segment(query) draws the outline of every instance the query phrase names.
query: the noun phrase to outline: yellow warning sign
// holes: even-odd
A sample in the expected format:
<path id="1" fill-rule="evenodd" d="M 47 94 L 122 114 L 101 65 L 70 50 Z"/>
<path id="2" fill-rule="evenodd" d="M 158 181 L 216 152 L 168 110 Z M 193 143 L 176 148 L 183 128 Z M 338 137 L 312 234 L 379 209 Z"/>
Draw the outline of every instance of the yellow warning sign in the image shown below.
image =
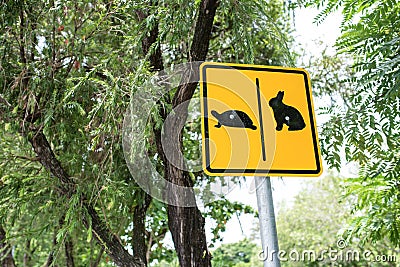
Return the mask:
<path id="1" fill-rule="evenodd" d="M 319 176 L 322 171 L 320 151 L 318 141 L 310 82 L 308 73 L 304 69 L 252 65 L 232 64 L 204 62 L 200 67 L 201 106 L 202 118 L 202 137 L 203 169 L 209 175 L 216 176 L 223 175 L 244 176 L 249 175 L 268 176 Z"/>

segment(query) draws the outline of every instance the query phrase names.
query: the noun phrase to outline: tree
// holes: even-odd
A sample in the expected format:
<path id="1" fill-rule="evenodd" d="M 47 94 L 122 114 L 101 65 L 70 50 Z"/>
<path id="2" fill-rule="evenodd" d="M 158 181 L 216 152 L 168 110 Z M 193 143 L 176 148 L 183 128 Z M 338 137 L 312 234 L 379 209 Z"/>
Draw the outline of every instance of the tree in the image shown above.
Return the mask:
<path id="1" fill-rule="evenodd" d="M 262 262 L 257 258 L 258 252 L 262 250 L 258 246 L 247 239 L 244 239 L 238 242 L 230 244 L 224 244 L 217 248 L 213 253 L 213 265 L 217 267 L 218 266 L 231 267 L 244 267 L 246 266 L 251 267 L 262 266 Z"/>
<path id="2" fill-rule="evenodd" d="M 43 1 L 17 0 L 2 3 L 0 19 L 1 28 L 0 95 L 1 167 L 0 224 L 5 234 L 0 236 L 1 247 L 14 249 L 12 255 L 5 249 L 7 261 L 12 256 L 16 264 L 30 266 L 35 264 L 73 266 L 79 263 L 86 266 L 106 265 L 109 260 L 120 266 L 143 266 L 161 252 L 158 248 L 167 231 L 171 231 L 181 266 L 207 266 L 211 264 L 205 237 L 203 216 L 196 206 L 186 208 L 159 203 L 141 189 L 129 173 L 121 146 L 124 114 L 134 93 L 156 72 L 179 61 L 205 61 L 211 39 L 212 55 L 219 54 L 221 59 L 244 60 L 249 63 L 254 60 L 254 47 L 261 50 L 256 38 L 263 35 L 267 53 L 263 60 L 275 63 L 283 59 L 284 51 L 261 27 L 253 28 L 255 24 L 263 26 L 283 40 L 286 35 L 278 32 L 287 26 L 282 18 L 282 6 L 265 1 L 248 1 L 238 5 L 236 1 L 133 1 Z M 182 84 L 158 103 L 157 109 L 152 112 L 148 127 L 147 153 L 153 156 L 160 172 L 166 180 L 189 188 L 208 179 L 202 174 L 182 171 L 167 161 L 160 146 L 161 126 L 168 112 L 193 96 L 197 84 Z M 185 150 L 181 142 L 190 143 L 181 132 L 173 132 L 179 136 L 178 150 Z M 187 114 L 185 106 L 176 118 L 176 122 L 185 121 Z M 230 50 L 224 51 L 218 45 L 219 41 Z M 209 206 L 209 210 L 218 209 L 219 204 Z M 247 209 L 242 205 L 234 205 L 241 211 Z M 170 190 L 171 198 L 179 197 Z M 219 212 L 209 212 L 214 217 Z M 194 200 L 193 191 L 189 196 Z"/>
<path id="3" fill-rule="evenodd" d="M 323 127 L 322 134 L 325 138 L 323 146 L 326 157 L 330 159 L 331 166 L 340 167 L 340 151 L 344 154 L 347 161 L 354 161 L 359 165 L 360 174 L 358 179 L 349 179 L 348 190 L 350 195 L 357 195 L 357 203 L 354 207 L 354 211 L 361 215 L 354 220 L 353 226 L 349 230 L 349 235 L 357 235 L 366 240 L 376 241 L 388 237 L 396 247 L 400 244 L 398 215 L 399 210 L 398 201 L 399 192 L 398 179 L 400 174 L 399 139 L 400 132 L 398 111 L 399 107 L 400 72 L 399 65 L 399 40 L 400 6 L 398 1 L 383 0 L 371 1 L 340 1 L 335 0 L 319 1 L 302 1 L 307 6 L 315 6 L 322 9 L 320 15 L 316 18 L 317 22 L 323 20 L 327 14 L 340 8 L 343 14 L 342 35 L 337 41 L 336 45 L 340 52 L 352 56 L 354 61 L 353 69 L 355 73 L 346 81 L 351 85 L 351 90 L 347 90 L 345 95 L 341 95 L 344 104 L 325 109 L 332 117 Z"/>
<path id="4" fill-rule="evenodd" d="M 344 182 L 343 178 L 330 176 L 316 181 L 311 181 L 306 183 L 304 189 L 296 196 L 292 205 L 285 203 L 280 204 L 277 223 L 280 250 L 286 253 L 281 254 L 282 266 L 326 266 L 334 264 L 339 264 L 343 266 L 394 266 L 395 262 L 394 257 L 398 258 L 398 252 L 390 246 L 390 242 L 383 240 L 374 244 L 363 244 L 356 238 L 345 240 L 342 234 L 352 216 L 350 211 L 352 203 L 351 199 L 345 198 L 342 193 L 344 190 L 343 186 Z M 392 257 L 392 260 L 387 260 L 387 262 L 375 262 L 375 256 Z"/>

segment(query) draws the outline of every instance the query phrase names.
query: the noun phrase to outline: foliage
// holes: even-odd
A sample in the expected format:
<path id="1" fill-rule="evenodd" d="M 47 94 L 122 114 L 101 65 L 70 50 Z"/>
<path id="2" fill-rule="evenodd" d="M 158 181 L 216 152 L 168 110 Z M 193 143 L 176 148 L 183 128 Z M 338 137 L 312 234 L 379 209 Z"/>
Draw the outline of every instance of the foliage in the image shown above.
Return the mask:
<path id="1" fill-rule="evenodd" d="M 220 267 L 218 266 L 229 267 L 261 267 L 262 263 L 257 257 L 260 250 L 257 245 L 253 243 L 248 239 L 244 239 L 238 242 L 229 244 L 224 244 L 217 248 L 213 253 L 213 266 Z"/>
<path id="2" fill-rule="evenodd" d="M 340 119 L 334 115 L 339 113 L 349 104 L 347 100 L 352 94 L 352 90 L 351 83 L 347 80 L 355 73 L 351 67 L 351 57 L 337 53 L 333 55 L 328 51 L 329 47 L 324 47 L 320 55 L 313 55 L 305 52 L 300 57 L 303 61 L 300 63 L 310 72 L 313 90 L 313 94 L 316 98 L 315 103 L 315 107 L 317 110 L 319 119 L 318 123 L 322 125 L 319 138 L 321 143 L 321 148 L 324 159 L 331 168 L 340 169 L 342 165 L 341 161 L 343 146 L 343 139 L 340 132 L 343 129 L 339 128 L 336 121 Z M 323 47 L 322 41 L 318 41 L 314 45 Z"/>
<path id="3" fill-rule="evenodd" d="M 131 249 L 136 246 L 132 237 L 135 230 L 133 212 L 144 200 L 144 194 L 131 177 L 123 156 L 121 144 L 121 129 L 125 110 L 132 96 L 152 74 L 148 61 L 150 53 L 143 55 L 142 42 L 152 28 L 158 23 L 160 33 L 150 51 L 162 46 L 164 63 L 168 65 L 185 62 L 194 26 L 193 20 L 199 1 L 158 1 L 159 5 L 150 5 L 150 1 L 98 1 L 80 0 L 44 1 L 16 0 L 3 2 L 0 6 L 0 131 L 1 144 L 0 149 L 0 223 L 7 232 L 8 241 L 15 249 L 16 265 L 40 266 L 54 256 L 54 264 L 66 266 L 64 246 L 69 238 L 74 245 L 73 252 L 75 263 L 84 266 L 95 266 L 100 259 L 100 266 L 112 265 L 110 258 L 103 253 L 104 247 L 96 242 L 91 229 L 83 227 L 85 211 L 80 196 L 85 195 L 88 201 L 126 248 Z M 268 62 L 275 64 L 288 61 L 286 25 L 281 2 L 272 1 L 245 1 L 241 4 L 234 0 L 222 2 L 217 21 L 221 28 L 215 28 L 209 60 L 218 54 L 222 60 L 257 62 L 253 54 L 266 51 L 259 63 Z M 73 180 L 76 190 L 68 199 L 59 190 L 59 181 L 45 170 L 36 157 L 26 135 L 33 128 L 43 130 L 57 158 Z M 173 257 L 173 251 L 164 247 L 163 240 L 168 229 L 165 204 L 152 201 L 146 219 L 146 237 L 149 247 L 149 260 L 163 260 Z M 206 214 L 220 223 L 226 221 L 236 212 L 252 212 L 245 206 L 225 200 L 209 206 Z M 184 138 L 186 158 L 198 159 L 199 140 L 192 137 L 199 134 L 199 121 L 195 120 L 191 126 L 187 126 Z M 157 159 L 153 133 L 150 125 L 147 132 L 149 153 Z M 202 173 L 193 173 L 193 177 L 199 184 L 208 180 Z M 151 116 L 150 122 L 161 128 L 162 122 L 156 113 Z M 137 10 L 146 10 L 149 15 L 141 22 L 136 15 Z M 215 238 L 223 229 L 222 225 L 214 230 Z"/>
<path id="4" fill-rule="evenodd" d="M 212 240 L 214 242 L 218 240 L 222 242 L 222 238 L 220 237 L 220 233 L 226 231 L 226 223 L 235 215 L 239 216 L 241 214 L 256 214 L 255 210 L 251 207 L 237 202 L 231 202 L 224 198 L 214 201 L 206 205 L 205 215 L 208 217 L 213 218 L 216 223 L 216 227 L 211 230 L 213 235 Z"/>
<path id="5" fill-rule="evenodd" d="M 342 95 L 343 104 L 324 109 L 331 117 L 328 123 L 324 125 L 323 129 L 325 153 L 332 167 L 340 167 L 341 154 L 345 155 L 346 161 L 353 161 L 358 163 L 360 168 L 360 179 L 349 180 L 347 191 L 358 196 L 357 203 L 354 207 L 354 212 L 362 211 L 360 216 L 354 222 L 351 234 L 359 233 L 364 239 L 379 240 L 387 236 L 395 246 L 400 246 L 399 232 L 398 205 L 394 204 L 399 197 L 400 193 L 397 181 L 400 176 L 400 117 L 399 113 L 400 101 L 399 95 L 400 87 L 399 49 L 400 45 L 400 2 L 390 0 L 361 1 L 334 0 L 317 0 L 315 1 L 302 1 L 307 6 L 312 5 L 323 9 L 315 21 L 321 21 L 331 12 L 338 9 L 342 11 L 343 16 L 342 29 L 342 35 L 337 41 L 336 45 L 340 52 L 351 55 L 354 61 L 353 68 L 355 73 L 349 77 L 347 81 L 351 86 L 351 90 L 346 90 L 346 94 Z M 334 157 L 328 156 L 335 153 Z"/>
<path id="6" fill-rule="evenodd" d="M 348 238 L 355 236 L 357 236 L 361 238 L 363 242 L 370 239 L 375 243 L 379 240 L 388 239 L 393 243 L 398 245 L 399 239 L 400 239 L 398 231 L 399 227 L 399 220 L 396 211 L 400 209 L 398 198 L 398 181 L 389 180 L 382 176 L 378 176 L 373 179 L 355 178 L 348 180 L 347 191 L 348 189 L 348 195 L 357 195 L 357 202 L 353 209 L 354 217 L 351 225 L 347 231 Z M 363 211 L 362 213 L 356 212 L 359 210 Z"/>
<path id="7" fill-rule="evenodd" d="M 10 237 L 17 233 L 18 239 L 11 240 L 16 247 L 17 264 L 25 260 L 21 256 L 30 255 L 27 264 L 32 265 L 45 262 L 51 253 L 59 264 L 64 265 L 61 249 L 67 235 L 71 236 L 76 247 L 76 260 L 83 265 L 90 265 L 101 253 L 90 232 L 82 229 L 81 206 L 79 202 L 80 192 L 85 192 L 92 203 L 96 203 L 98 210 L 116 233 L 121 233 L 130 224 L 129 206 L 134 205 L 132 197 L 137 188 L 129 179 L 130 175 L 125 165 L 120 145 L 119 135 L 127 94 L 119 88 L 128 82 L 131 77 L 114 78 L 127 70 L 118 67 L 121 60 L 128 57 L 119 46 L 123 38 L 117 34 L 109 36 L 108 31 L 121 31 L 126 25 L 116 23 L 122 7 L 117 5 L 82 2 L 60 2 L 12 1 L 1 5 L 2 42 L 1 47 L 3 57 L 1 63 L 3 71 L 0 80 L 2 97 L 7 101 L 12 112 L 5 113 L 6 120 L 1 125 L 6 131 L 2 136 L 13 136 L 16 141 L 27 127 L 41 127 L 47 135 L 53 149 L 76 184 L 77 188 L 76 195 L 67 200 L 57 192 L 57 180 L 45 171 L 34 158 L 27 142 L 1 142 L 4 150 L 16 149 L 20 158 L 16 158 L 8 153 L 2 153 L 2 162 L 9 162 L 2 170 L 2 179 L 15 193 L 9 194 L 6 187 L 1 188 L 2 203 L 14 203 L 2 217 L 2 222 L 7 225 Z M 37 167 L 34 173 L 20 166 Z M 38 116 L 37 120 L 26 117 L 29 113 Z M 23 77 L 27 72 L 29 78 Z"/>
<path id="8" fill-rule="evenodd" d="M 306 187 L 296 196 L 292 204 L 284 203 L 280 205 L 277 218 L 277 224 L 279 240 L 279 248 L 285 252 L 282 258 L 282 266 L 339 266 L 393 266 L 395 260 L 386 263 L 382 262 L 372 263 L 375 259 L 372 256 L 399 257 L 398 252 L 392 248 L 389 242 L 385 240 L 380 241 L 374 244 L 359 243 L 359 239 L 355 238 L 346 240 L 341 235 L 342 231 L 347 225 L 347 221 L 352 218 L 350 213 L 352 202 L 352 198 L 344 198 L 341 192 L 343 192 L 343 179 L 335 177 L 325 177 L 318 181 L 312 181 L 305 183 Z M 372 257 L 365 257 L 370 252 Z"/>
<path id="9" fill-rule="evenodd" d="M 221 11 L 216 18 L 215 25 L 215 33 L 223 38 L 215 38 L 211 42 L 210 60 L 216 60 L 224 62 L 250 63 L 272 65 L 278 65 L 282 64 L 289 65 L 293 65 L 294 57 L 288 52 L 293 40 L 290 34 L 291 32 L 290 21 L 285 13 L 284 1 L 241 1 L 240 3 L 236 1 L 221 1 Z M 241 14 L 234 18 L 230 14 Z"/>

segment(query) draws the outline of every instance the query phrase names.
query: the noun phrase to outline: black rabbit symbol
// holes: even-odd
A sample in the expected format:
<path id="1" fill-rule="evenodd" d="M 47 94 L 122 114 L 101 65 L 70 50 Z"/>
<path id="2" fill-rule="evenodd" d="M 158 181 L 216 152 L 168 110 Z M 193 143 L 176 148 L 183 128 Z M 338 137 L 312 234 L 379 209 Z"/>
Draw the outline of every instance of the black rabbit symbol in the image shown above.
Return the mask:
<path id="1" fill-rule="evenodd" d="M 295 108 L 291 106 L 287 105 L 283 103 L 284 91 L 279 91 L 276 97 L 270 99 L 269 104 L 273 111 L 277 126 L 276 127 L 276 131 L 281 131 L 283 127 L 283 123 L 287 125 L 289 131 L 296 131 L 304 129 L 306 125 L 302 116 L 300 112 Z"/>

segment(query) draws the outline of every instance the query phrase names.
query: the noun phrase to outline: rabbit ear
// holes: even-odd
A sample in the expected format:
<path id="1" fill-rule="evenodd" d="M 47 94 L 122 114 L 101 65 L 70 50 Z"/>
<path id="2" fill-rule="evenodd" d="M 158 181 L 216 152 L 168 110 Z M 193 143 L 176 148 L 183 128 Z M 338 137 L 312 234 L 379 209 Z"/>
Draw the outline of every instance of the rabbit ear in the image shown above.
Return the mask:
<path id="1" fill-rule="evenodd" d="M 277 95 L 277 99 L 279 100 L 283 100 L 284 92 L 285 91 L 279 91 Z"/>

